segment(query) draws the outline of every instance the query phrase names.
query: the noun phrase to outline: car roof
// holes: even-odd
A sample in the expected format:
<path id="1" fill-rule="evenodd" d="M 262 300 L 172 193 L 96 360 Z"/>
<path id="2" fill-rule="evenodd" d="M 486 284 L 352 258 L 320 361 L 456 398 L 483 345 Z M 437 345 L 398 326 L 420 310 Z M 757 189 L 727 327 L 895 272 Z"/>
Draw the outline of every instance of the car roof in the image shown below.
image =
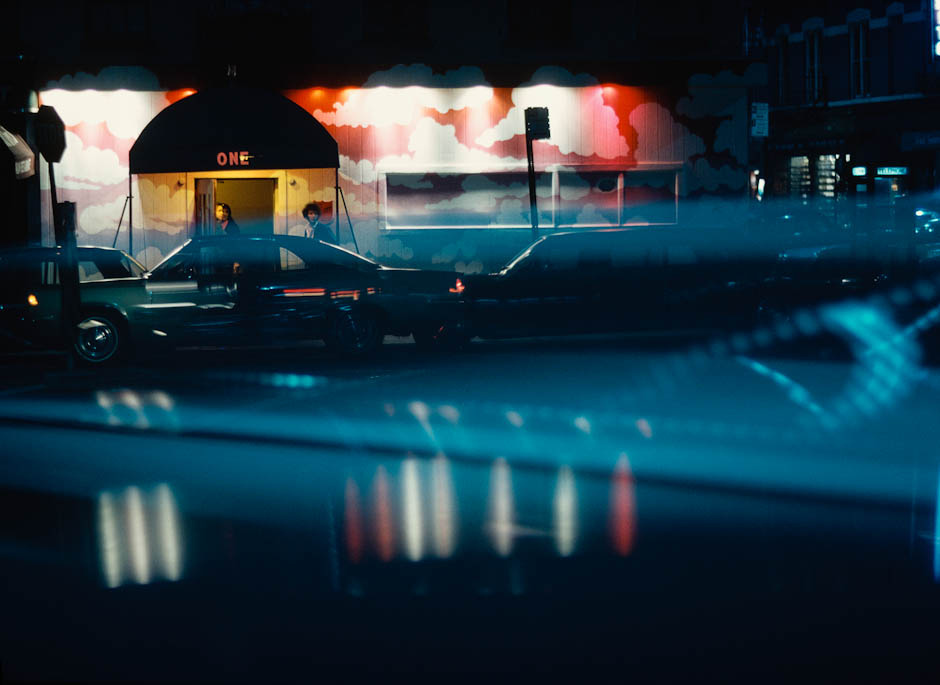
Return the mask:
<path id="1" fill-rule="evenodd" d="M 5 256 L 17 256 L 22 257 L 52 255 L 61 254 L 65 248 L 62 246 L 25 246 L 23 247 L 5 248 L 0 250 L 0 257 Z M 79 252 L 87 254 L 92 252 L 109 253 L 113 253 L 121 255 L 128 255 L 125 251 L 117 248 L 94 246 L 77 246 Z"/>

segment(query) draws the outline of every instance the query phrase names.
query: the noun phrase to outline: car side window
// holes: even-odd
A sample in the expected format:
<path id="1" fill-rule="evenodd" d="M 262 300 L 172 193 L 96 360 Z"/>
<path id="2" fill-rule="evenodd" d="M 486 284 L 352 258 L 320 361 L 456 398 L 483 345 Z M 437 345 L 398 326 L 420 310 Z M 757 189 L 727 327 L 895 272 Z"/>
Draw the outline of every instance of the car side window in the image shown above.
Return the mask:
<path id="1" fill-rule="evenodd" d="M 39 282 L 43 285 L 59 285 L 59 277 L 58 262 L 51 260 L 43 260 L 40 264 Z"/>
<path id="2" fill-rule="evenodd" d="M 181 251 L 171 257 L 152 273 L 151 279 L 158 281 L 165 281 L 188 280 L 194 278 L 195 274 L 195 255 L 188 251 Z"/>
<path id="3" fill-rule="evenodd" d="M 570 246 L 558 245 L 554 245 L 550 249 L 543 251 L 540 256 L 541 260 L 541 269 L 549 273 L 554 272 L 573 271 L 577 266 L 579 256 L 579 252 Z"/>
<path id="4" fill-rule="evenodd" d="M 279 263 L 281 271 L 298 271 L 311 270 L 313 265 L 294 252 L 284 247 L 279 247 Z"/>
<path id="5" fill-rule="evenodd" d="M 87 260 L 83 260 L 78 263 L 79 282 L 88 282 L 102 280 L 105 278 L 101 271 L 94 261 Z"/>

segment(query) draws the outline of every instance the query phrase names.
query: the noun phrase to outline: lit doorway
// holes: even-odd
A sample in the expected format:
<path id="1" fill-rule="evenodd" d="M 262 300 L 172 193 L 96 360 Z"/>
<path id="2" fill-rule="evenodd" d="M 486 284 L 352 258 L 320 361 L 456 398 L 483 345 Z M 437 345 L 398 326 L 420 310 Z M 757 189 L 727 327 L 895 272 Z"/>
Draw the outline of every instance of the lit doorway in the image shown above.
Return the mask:
<path id="1" fill-rule="evenodd" d="M 195 221 L 197 234 L 211 234 L 216 232 L 215 219 L 215 206 L 219 203 L 226 203 L 230 208 L 232 217 L 239 227 L 242 234 L 270 235 L 274 233 L 276 179 L 197 179 L 196 184 Z"/>

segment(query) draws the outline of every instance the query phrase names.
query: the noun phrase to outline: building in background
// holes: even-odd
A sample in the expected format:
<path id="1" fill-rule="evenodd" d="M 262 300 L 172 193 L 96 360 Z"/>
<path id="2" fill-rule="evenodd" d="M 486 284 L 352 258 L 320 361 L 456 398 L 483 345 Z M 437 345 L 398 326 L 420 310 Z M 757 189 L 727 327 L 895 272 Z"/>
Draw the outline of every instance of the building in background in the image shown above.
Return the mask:
<path id="1" fill-rule="evenodd" d="M 540 13 L 520 2 L 390 4 L 366 1 L 325 9 L 313 2 L 229 2 L 189 3 L 94 0 L 82 4 L 60 3 L 54 26 L 30 3 L 17 4 L 18 47 L 33 54 L 34 83 L 43 103 L 53 105 L 66 122 L 68 147 L 56 178 L 60 199 L 76 202 L 80 243 L 126 246 L 127 214 L 134 216 L 134 254 L 150 266 L 199 229 L 197 185 L 252 181 L 252 208 L 270 206 L 272 232 L 302 231 L 304 218 L 291 210 L 310 201 L 333 202 L 333 186 L 296 171 L 252 175 L 251 156 L 237 169 L 217 167 L 158 181 L 129 176 L 128 153 L 141 131 L 161 110 L 193 92 L 233 83 L 264 86 L 282 93 L 313 115 L 338 142 L 343 206 L 330 207 L 345 243 L 347 208 L 361 252 L 386 263 L 479 271 L 496 268 L 531 240 L 523 114 L 527 106 L 549 107 L 552 137 L 535 143 L 540 226 L 547 231 L 623 226 L 729 226 L 747 219 L 737 205 L 747 197 L 753 147 L 748 134 L 748 112 L 754 89 L 764 87 L 766 70 L 750 47 L 760 42 L 760 25 L 744 3 L 716 3 L 684 13 L 646 3 L 560 3 Z M 48 195 L 42 205 L 43 240 L 50 241 Z"/>
<path id="2" fill-rule="evenodd" d="M 766 177 L 770 213 L 791 217 L 813 232 L 837 236 L 888 236 L 912 231 L 916 211 L 935 203 L 940 165 L 940 79 L 940 3 L 935 0 L 910 0 L 903 2 L 875 2 L 860 8 L 853 2 L 835 2 L 822 5 L 797 2 L 778 9 L 768 18 L 770 38 L 768 49 L 769 92 L 772 106 L 763 172 Z"/>

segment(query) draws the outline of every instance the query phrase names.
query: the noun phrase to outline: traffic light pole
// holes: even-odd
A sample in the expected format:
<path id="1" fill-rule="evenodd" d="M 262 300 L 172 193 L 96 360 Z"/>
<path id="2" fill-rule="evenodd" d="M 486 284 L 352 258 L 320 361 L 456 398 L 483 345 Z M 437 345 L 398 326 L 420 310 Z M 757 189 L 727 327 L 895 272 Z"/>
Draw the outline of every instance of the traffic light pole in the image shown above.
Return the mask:
<path id="1" fill-rule="evenodd" d="M 536 185 L 532 140 L 545 139 L 550 138 L 549 115 L 548 109 L 544 107 L 531 107 L 525 109 L 525 130 L 530 206 L 530 211 L 532 230 L 532 238 L 533 242 L 538 239 L 539 230 Z"/>
<path id="2" fill-rule="evenodd" d="M 530 204 L 530 210 L 532 233 L 532 241 L 538 240 L 539 234 L 539 229 L 537 203 L 535 174 L 534 165 L 532 139 L 528 130 L 526 132 L 526 147 L 528 167 L 528 180 Z"/>

